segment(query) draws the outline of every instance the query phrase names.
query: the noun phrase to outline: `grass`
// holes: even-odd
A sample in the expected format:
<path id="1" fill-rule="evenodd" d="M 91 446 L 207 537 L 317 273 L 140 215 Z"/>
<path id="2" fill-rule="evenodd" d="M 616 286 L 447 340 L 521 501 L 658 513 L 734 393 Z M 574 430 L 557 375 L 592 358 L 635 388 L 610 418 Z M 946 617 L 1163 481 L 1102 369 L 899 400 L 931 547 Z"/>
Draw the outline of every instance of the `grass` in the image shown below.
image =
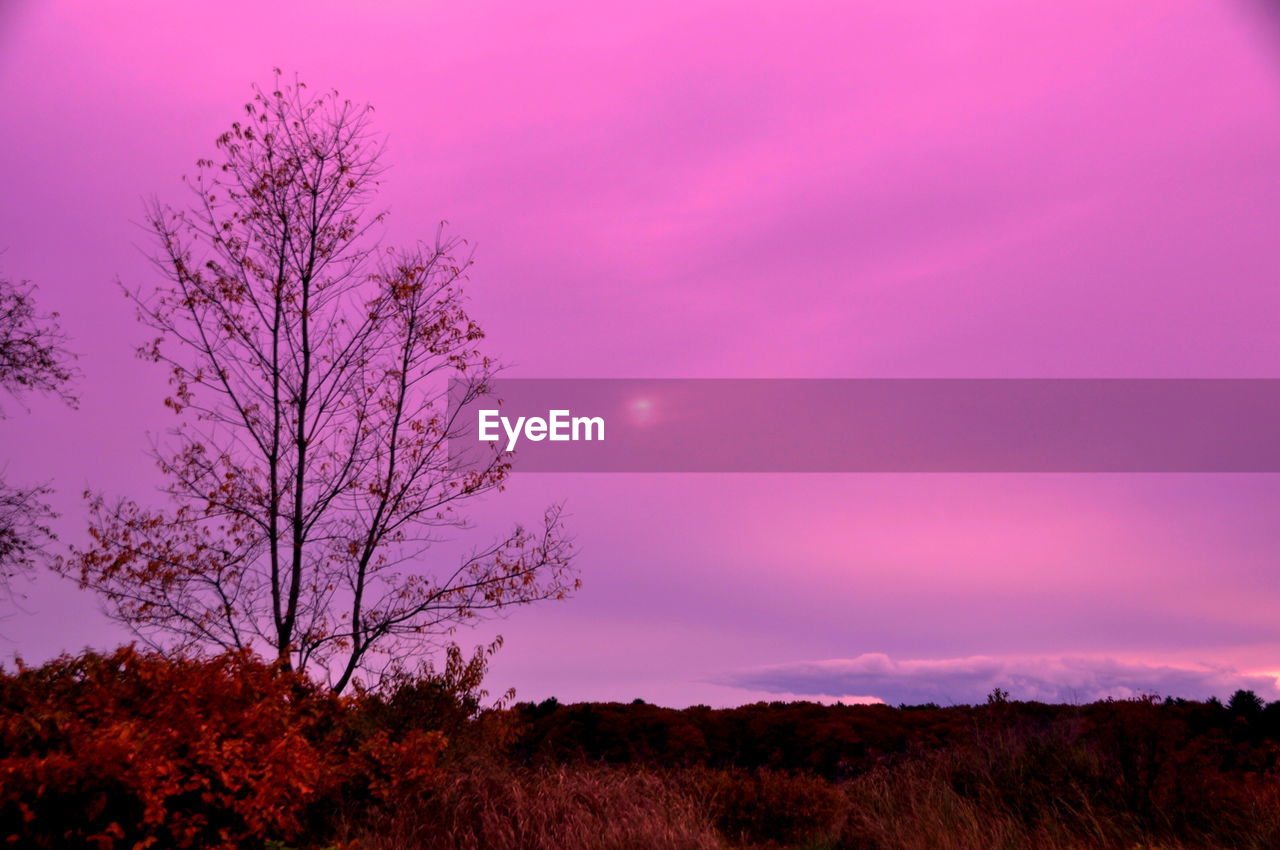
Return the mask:
<path id="1" fill-rule="evenodd" d="M 537 769 L 512 767 L 489 763 L 454 772 L 432 793 L 415 804 L 386 812 L 347 832 L 348 841 L 365 850 L 638 850 L 716 850 L 725 846 L 705 812 L 663 774 L 631 769 L 559 766 Z"/>
<path id="2" fill-rule="evenodd" d="M 764 770 L 670 769 L 578 763 L 532 768 L 487 761 L 452 769 L 448 781 L 416 803 L 382 815 L 345 835 L 349 846 L 371 850 L 700 850 L 1126 850 L 1265 850 L 1280 847 L 1280 793 L 1274 778 L 1257 777 L 1224 798 L 1201 792 L 1203 812 L 1189 810 L 1190 802 L 1138 792 L 1117 768 L 1062 728 L 1039 735 L 1008 734 L 917 755 L 837 783 L 808 774 Z"/>

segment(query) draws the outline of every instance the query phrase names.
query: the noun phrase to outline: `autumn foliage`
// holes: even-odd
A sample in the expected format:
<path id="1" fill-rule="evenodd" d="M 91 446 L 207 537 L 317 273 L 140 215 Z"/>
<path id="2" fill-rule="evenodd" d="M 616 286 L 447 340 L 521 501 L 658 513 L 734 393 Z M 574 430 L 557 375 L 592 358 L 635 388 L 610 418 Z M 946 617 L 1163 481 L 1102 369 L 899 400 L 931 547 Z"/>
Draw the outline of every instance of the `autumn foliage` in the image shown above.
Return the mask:
<path id="1" fill-rule="evenodd" d="M 75 407 L 76 397 L 68 388 L 76 374 L 70 363 L 75 358 L 66 348 L 66 338 L 59 326 L 57 313 L 44 314 L 36 306 L 34 286 L 26 282 L 16 283 L 0 276 L 0 402 L 15 399 L 20 400 L 29 393 L 52 395 Z M 15 485 L 6 481 L 0 457 L 0 600 L 11 594 L 10 580 L 48 558 L 48 546 L 57 539 L 50 524 L 57 515 L 44 499 L 52 492 L 46 484 Z M 0 420 L 6 417 L 5 405 L 0 403 Z"/>
<path id="2" fill-rule="evenodd" d="M 292 840 L 314 828 L 340 802 L 372 805 L 433 781 L 444 738 L 440 732 L 414 730 L 393 735 L 387 728 L 363 733 L 349 720 L 360 700 L 340 698 L 304 678 L 232 653 L 202 661 L 173 660 L 125 647 L 109 655 L 89 654 L 0 675 L 0 833 L 33 847 L 234 848 L 271 839 Z"/>
<path id="3" fill-rule="evenodd" d="M 0 835 L 10 846 L 40 848 L 343 848 L 347 850 L 583 850 L 781 848 L 852 850 L 1135 848 L 1272 848 L 1280 845 L 1280 707 L 1241 691 L 1227 703 L 1147 698 L 1072 706 L 1004 701 L 981 706 L 827 706 L 810 703 L 760 703 L 729 709 L 668 709 L 641 702 L 562 705 L 552 700 L 495 708 L 480 688 L 490 647 L 469 657 L 451 648 L 439 669 L 398 670 L 377 689 L 340 696 L 312 680 L 240 653 L 188 660 L 126 648 L 0 672 Z"/>

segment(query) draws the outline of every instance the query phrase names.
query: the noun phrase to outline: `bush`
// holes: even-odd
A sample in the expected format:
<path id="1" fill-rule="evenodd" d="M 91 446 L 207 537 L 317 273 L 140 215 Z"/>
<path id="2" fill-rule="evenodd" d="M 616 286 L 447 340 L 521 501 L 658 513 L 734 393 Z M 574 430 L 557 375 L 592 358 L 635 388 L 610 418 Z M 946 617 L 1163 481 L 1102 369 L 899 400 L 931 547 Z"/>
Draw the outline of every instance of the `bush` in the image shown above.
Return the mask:
<path id="1" fill-rule="evenodd" d="M 350 722 L 360 736 L 374 736 L 385 733 L 397 739 L 440 733 L 448 740 L 447 754 L 451 762 L 502 756 L 510 743 L 518 724 L 517 718 L 509 712 L 499 710 L 503 700 L 491 708 L 485 705 L 488 694 L 482 686 L 489 659 L 501 645 L 500 638 L 490 645 L 478 647 L 468 659 L 455 644 L 445 648 L 443 665 L 438 671 L 428 662 L 413 672 L 399 666 L 385 673 L 376 690 L 358 689 Z"/>
<path id="2" fill-rule="evenodd" d="M 805 845 L 830 842 L 839 836 L 849 804 L 839 787 L 821 778 L 808 774 L 761 770 L 756 771 L 695 769 L 684 773 L 682 781 L 725 838 L 742 845 L 766 844 Z"/>
<path id="3" fill-rule="evenodd" d="M 361 735 L 349 719 L 353 705 L 304 678 L 233 653 L 205 660 L 171 659 L 125 647 L 112 654 L 63 657 L 42 666 L 0 672 L 0 834 L 19 847 L 235 848 L 260 845 L 267 839 L 293 840 L 310 832 L 341 803 L 349 807 L 389 802 L 435 779 L 435 761 L 445 742 L 438 732 L 420 731 L 394 739 L 383 730 Z"/>

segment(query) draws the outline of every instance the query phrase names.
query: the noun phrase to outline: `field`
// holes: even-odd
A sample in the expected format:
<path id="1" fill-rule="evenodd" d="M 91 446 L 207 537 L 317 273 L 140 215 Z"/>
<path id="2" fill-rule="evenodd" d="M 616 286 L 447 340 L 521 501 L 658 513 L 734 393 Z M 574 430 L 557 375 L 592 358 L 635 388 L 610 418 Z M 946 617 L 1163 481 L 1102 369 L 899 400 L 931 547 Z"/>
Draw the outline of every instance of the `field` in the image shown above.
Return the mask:
<path id="1" fill-rule="evenodd" d="M 729 709 L 667 709 L 642 702 L 562 705 L 553 700 L 485 708 L 480 661 L 450 664 L 441 674 L 400 677 L 381 689 L 338 698 L 310 681 L 239 656 L 181 661 L 128 648 L 106 655 L 89 654 L 7 672 L 0 679 L 0 831 L 12 847 L 211 847 L 528 850 L 759 848 L 1049 848 L 1268 848 L 1280 846 L 1280 708 L 1242 690 L 1223 703 L 1149 697 L 1076 706 L 1013 702 L 1001 691 L 979 706 L 828 706 L 809 703 L 760 703 Z"/>

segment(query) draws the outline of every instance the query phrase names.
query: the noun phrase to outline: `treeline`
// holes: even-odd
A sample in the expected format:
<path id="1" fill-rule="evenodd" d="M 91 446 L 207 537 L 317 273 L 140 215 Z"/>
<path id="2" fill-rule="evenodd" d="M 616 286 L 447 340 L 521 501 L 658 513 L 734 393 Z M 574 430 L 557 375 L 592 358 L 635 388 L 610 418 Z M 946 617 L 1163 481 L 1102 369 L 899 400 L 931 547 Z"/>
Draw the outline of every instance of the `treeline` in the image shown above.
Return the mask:
<path id="1" fill-rule="evenodd" d="M 1042 735 L 1053 729 L 1070 728 L 1085 742 L 1143 762 L 1145 769 L 1158 769 L 1191 758 L 1222 771 L 1262 772 L 1275 768 L 1280 747 L 1280 701 L 1267 704 L 1251 691 L 1238 691 L 1225 703 L 1213 698 L 1205 702 L 1149 696 L 1133 700 L 1108 700 L 1078 706 L 1011 701 L 1002 693 L 977 706 L 899 705 L 829 705 L 806 702 L 762 702 L 724 710 L 699 706 L 676 710 L 642 702 L 561 704 L 555 700 L 515 705 L 520 732 L 512 750 L 525 760 L 563 762 L 583 761 L 668 767 L 704 767 L 804 771 L 836 782 L 931 751 L 977 742 L 993 734 Z"/>

